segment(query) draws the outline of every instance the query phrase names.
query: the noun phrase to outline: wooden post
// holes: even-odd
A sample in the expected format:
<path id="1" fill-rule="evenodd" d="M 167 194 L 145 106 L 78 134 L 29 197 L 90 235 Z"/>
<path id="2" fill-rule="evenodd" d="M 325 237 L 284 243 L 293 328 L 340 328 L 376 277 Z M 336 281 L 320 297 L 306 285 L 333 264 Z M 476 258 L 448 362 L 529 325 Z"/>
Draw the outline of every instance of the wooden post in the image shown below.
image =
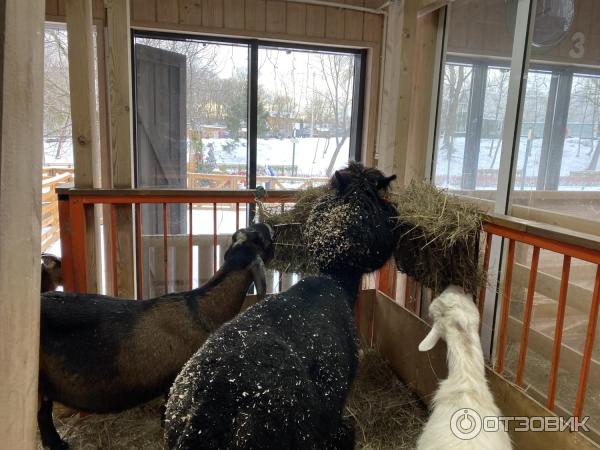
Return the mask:
<path id="1" fill-rule="evenodd" d="M 404 185 L 404 174 L 407 149 L 406 145 L 409 131 L 409 117 L 412 95 L 412 82 L 414 76 L 416 37 L 417 1 L 391 1 L 387 11 L 386 33 L 384 37 L 385 53 L 385 58 L 383 62 L 383 86 L 381 104 L 379 139 L 377 148 L 378 158 L 378 165 L 385 173 L 396 174 L 400 185 Z"/>
<path id="2" fill-rule="evenodd" d="M 113 172 L 112 179 L 114 188 L 133 188 L 132 109 L 130 31 L 130 8 L 128 0 L 105 0 L 107 15 L 108 55 L 108 72 L 110 131 L 110 146 Z M 117 230 L 110 231 L 117 234 L 117 282 L 119 295 L 124 297 L 135 298 L 134 267 L 134 250 L 133 217 L 131 207 L 127 206 L 117 206 Z"/>
<path id="3" fill-rule="evenodd" d="M 94 162 L 99 160 L 99 132 L 96 114 L 96 95 L 94 69 L 94 59 L 92 7 L 92 0 L 65 0 L 66 16 L 68 36 L 68 45 L 70 96 L 74 166 L 74 183 L 76 188 L 92 188 L 96 185 L 94 173 Z M 87 286 L 84 290 L 88 292 L 98 292 L 95 252 L 95 219 L 94 209 L 90 207 L 86 211 L 86 250 Z"/>
<path id="4" fill-rule="evenodd" d="M 39 333 L 40 275 L 42 131 L 43 93 L 43 45 L 44 3 L 36 0 L 1 0 L 0 6 L 0 196 L 0 432 L 2 449 L 36 449 L 36 427 Z"/>

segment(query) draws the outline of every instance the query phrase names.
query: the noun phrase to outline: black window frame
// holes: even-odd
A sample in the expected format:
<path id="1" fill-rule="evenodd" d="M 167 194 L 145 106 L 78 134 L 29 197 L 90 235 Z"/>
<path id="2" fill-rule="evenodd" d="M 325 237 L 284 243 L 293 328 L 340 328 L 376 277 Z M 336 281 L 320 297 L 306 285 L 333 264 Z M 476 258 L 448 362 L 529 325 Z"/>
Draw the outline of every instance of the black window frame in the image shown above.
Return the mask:
<path id="1" fill-rule="evenodd" d="M 137 105 L 136 94 L 136 69 L 135 38 L 141 38 L 231 44 L 248 45 L 248 51 L 248 125 L 247 189 L 256 189 L 257 164 L 258 80 L 258 53 L 260 48 L 268 47 L 289 50 L 324 52 L 353 55 L 354 59 L 353 97 L 352 102 L 349 145 L 349 160 L 362 161 L 367 56 L 367 48 L 352 48 L 269 40 L 250 38 L 235 38 L 222 36 L 147 30 L 132 28 L 130 35 L 132 88 L 133 124 L 134 185 L 138 188 L 138 169 L 137 165 L 138 147 L 136 136 Z"/>

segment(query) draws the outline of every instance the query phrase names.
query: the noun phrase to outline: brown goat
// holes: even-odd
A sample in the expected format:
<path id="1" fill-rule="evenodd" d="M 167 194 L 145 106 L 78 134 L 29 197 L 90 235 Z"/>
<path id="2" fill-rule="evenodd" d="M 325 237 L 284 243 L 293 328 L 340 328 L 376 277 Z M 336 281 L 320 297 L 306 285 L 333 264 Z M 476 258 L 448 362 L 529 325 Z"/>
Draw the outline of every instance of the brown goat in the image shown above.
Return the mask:
<path id="1" fill-rule="evenodd" d="M 142 301 L 134 301 L 99 295 L 54 292 L 42 294 L 40 364 L 40 393 L 42 398 L 38 421 L 43 444 L 53 449 L 68 449 L 68 444 L 61 439 L 52 423 L 52 402 L 57 401 L 78 410 L 99 413 L 118 412 L 138 405 L 167 393 L 173 381 L 186 361 L 194 354 L 212 332 L 240 311 L 250 285 L 254 280 L 260 297 L 264 296 L 266 287 L 264 265 L 273 255 L 272 230 L 266 225 L 258 224 L 234 233 L 223 266 L 202 288 Z"/>
<path id="2" fill-rule="evenodd" d="M 62 286 L 63 282 L 61 262 L 60 258 L 52 254 L 46 253 L 41 253 L 41 293 L 56 290 L 57 286 Z"/>

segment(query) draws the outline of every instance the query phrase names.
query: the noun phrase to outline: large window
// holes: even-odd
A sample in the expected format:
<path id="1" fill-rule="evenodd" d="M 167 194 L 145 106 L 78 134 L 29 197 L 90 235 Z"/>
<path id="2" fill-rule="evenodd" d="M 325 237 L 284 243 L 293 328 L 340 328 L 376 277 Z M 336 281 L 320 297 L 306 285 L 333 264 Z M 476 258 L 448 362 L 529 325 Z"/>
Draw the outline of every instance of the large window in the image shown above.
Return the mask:
<path id="1" fill-rule="evenodd" d="M 135 115 L 135 156 L 136 186 L 150 188 L 171 188 L 237 190 L 262 186 L 271 190 L 294 189 L 324 183 L 333 172 L 351 159 L 360 159 L 363 52 L 237 39 L 228 39 L 136 32 L 133 39 Z M 166 222 L 169 239 L 167 277 L 170 291 L 184 290 L 189 286 L 187 238 L 190 211 L 194 238 L 193 286 L 204 283 L 219 265 L 232 233 L 252 215 L 244 205 L 212 204 L 186 205 L 168 205 Z M 142 205 L 141 210 L 144 298 L 164 293 L 163 205 Z M 282 276 L 282 283 L 291 280 L 291 274 Z"/>
<path id="2" fill-rule="evenodd" d="M 253 41 L 216 39 L 134 33 L 136 121 L 136 182 L 139 187 L 187 187 L 193 189 L 240 189 L 262 185 L 272 189 L 288 189 L 322 182 L 350 159 L 360 159 L 361 131 L 361 71 L 363 52 L 287 45 Z"/>
<path id="3" fill-rule="evenodd" d="M 550 223 L 585 232 L 600 234 L 600 79 L 600 56 L 597 43 L 598 33 L 591 18 L 597 14 L 596 2 L 577 0 L 457 0 L 448 6 L 444 33 L 446 46 L 441 71 L 434 156 L 431 173 L 434 183 L 455 193 L 473 198 L 488 210 Z M 563 256 L 543 250 L 540 254 L 531 325 L 525 379 L 528 391 L 539 399 L 547 392 L 553 338 L 558 308 L 559 283 L 563 268 Z M 573 258 L 571 265 L 560 361 L 556 404 L 568 412 L 573 407 L 579 372 L 596 267 Z M 532 254 L 531 248 L 517 245 L 513 272 L 506 355 L 506 376 L 515 375 Z M 493 240 L 491 281 L 502 287 L 501 255 L 501 241 Z M 484 313 L 483 334 L 485 349 L 494 334 L 495 317 L 494 302 L 489 302 Z M 588 400 L 584 412 L 595 430 L 600 429 L 598 406 Z M 600 396 L 600 389 L 590 383 L 587 395 L 591 398 Z M 597 344 L 591 363 L 595 371 L 600 365 Z M 537 3 L 537 11 L 530 11 L 532 3 Z"/>

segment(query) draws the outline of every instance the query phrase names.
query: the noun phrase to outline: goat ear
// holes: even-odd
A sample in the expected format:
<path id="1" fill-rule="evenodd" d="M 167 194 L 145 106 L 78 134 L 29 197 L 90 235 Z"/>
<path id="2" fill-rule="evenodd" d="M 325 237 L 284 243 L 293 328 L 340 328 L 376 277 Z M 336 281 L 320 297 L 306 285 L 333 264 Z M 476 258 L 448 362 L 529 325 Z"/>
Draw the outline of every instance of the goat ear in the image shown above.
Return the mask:
<path id="1" fill-rule="evenodd" d="M 343 191 L 346 186 L 346 181 L 344 177 L 340 172 L 341 171 L 336 171 L 334 174 L 334 180 L 333 187 L 336 188 L 338 192 L 339 192 Z"/>
<path id="2" fill-rule="evenodd" d="M 431 329 L 431 330 L 427 335 L 421 342 L 418 347 L 419 351 L 424 352 L 431 350 L 435 346 L 439 340 L 441 336 L 435 324 Z"/>
<path id="3" fill-rule="evenodd" d="M 388 177 L 384 177 L 379 180 L 377 184 L 377 189 L 385 189 L 387 190 L 392 181 L 396 179 L 397 177 L 396 175 L 392 175 Z"/>

